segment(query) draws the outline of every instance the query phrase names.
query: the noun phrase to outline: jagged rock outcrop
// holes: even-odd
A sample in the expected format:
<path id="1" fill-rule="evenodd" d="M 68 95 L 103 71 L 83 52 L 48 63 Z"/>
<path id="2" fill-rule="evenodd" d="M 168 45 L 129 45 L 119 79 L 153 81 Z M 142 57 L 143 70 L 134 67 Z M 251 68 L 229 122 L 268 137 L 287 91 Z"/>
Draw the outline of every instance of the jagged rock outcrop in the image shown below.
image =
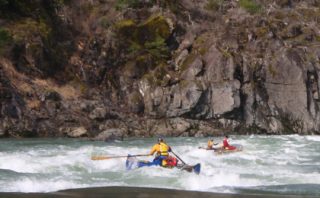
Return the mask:
<path id="1" fill-rule="evenodd" d="M 273 1 L 269 0 L 223 1 L 206 0 L 194 1 L 179 0 L 175 1 L 117 1 L 81 0 L 59 1 L 53 0 L 46 4 L 43 0 L 29 1 L 4 1 L 0 2 L 0 137 L 88 137 L 94 140 L 110 140 L 133 136 L 149 137 L 157 135 L 178 136 L 199 136 L 220 135 L 224 133 L 319 134 L 320 128 L 320 98 L 319 94 L 320 56 L 319 2 L 314 0 L 298 1 Z"/>
<path id="2" fill-rule="evenodd" d="M 123 140 L 124 135 L 124 131 L 120 130 L 122 129 L 109 129 L 100 133 L 95 137 L 94 136 L 93 140 L 104 141 L 110 141 L 119 140 Z"/>
<path id="3" fill-rule="evenodd" d="M 77 128 L 72 128 L 62 129 L 62 131 L 64 131 L 67 135 L 69 137 L 74 137 L 72 138 L 81 137 L 87 136 L 87 130 L 83 127 L 75 127 Z"/>

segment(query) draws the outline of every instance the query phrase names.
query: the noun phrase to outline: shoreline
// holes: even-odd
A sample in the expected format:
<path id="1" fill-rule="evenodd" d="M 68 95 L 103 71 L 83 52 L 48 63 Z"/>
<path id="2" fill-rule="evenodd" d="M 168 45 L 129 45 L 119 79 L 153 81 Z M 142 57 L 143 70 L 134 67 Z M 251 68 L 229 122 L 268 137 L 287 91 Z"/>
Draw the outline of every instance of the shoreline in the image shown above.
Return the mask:
<path id="1" fill-rule="evenodd" d="M 88 197 L 102 198 L 109 197 L 125 198 L 125 197 L 148 198 L 160 198 L 164 197 L 171 198 L 190 197 L 205 198 L 315 198 L 318 196 L 294 195 L 272 194 L 262 194 L 248 193 L 240 194 L 220 193 L 216 193 L 196 191 L 190 191 L 170 189 L 155 188 L 137 187 L 130 187 L 115 186 L 111 187 L 100 187 L 84 188 L 63 190 L 55 192 L 41 193 L 29 193 L 7 192 L 0 192 L 0 198 L 40 198 L 63 197 L 71 197 L 75 198 Z"/>

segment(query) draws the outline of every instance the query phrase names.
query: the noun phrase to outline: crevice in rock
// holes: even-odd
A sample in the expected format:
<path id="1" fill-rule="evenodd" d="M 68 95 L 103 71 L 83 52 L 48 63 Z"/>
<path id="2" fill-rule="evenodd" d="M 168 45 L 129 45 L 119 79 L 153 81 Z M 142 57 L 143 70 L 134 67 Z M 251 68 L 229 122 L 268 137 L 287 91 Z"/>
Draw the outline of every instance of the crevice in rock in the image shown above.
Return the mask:
<path id="1" fill-rule="evenodd" d="M 208 116 L 209 110 L 210 108 L 208 104 L 208 98 L 209 90 L 204 90 L 206 91 L 203 91 L 196 105 L 188 112 L 182 115 L 181 117 L 185 118 L 194 119 L 206 119 Z"/>

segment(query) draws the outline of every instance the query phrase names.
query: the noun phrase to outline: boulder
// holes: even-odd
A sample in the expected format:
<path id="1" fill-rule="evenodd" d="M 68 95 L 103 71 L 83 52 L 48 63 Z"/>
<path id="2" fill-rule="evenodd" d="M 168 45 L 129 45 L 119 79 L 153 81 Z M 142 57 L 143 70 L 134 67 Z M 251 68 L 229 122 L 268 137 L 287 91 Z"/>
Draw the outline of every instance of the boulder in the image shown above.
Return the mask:
<path id="1" fill-rule="evenodd" d="M 180 133 L 179 137 L 189 137 L 189 133 L 187 132 L 185 132 L 181 134 Z"/>
<path id="2" fill-rule="evenodd" d="M 194 80 L 198 74 L 199 75 L 203 70 L 204 66 L 203 62 L 201 58 L 197 57 L 190 65 L 181 75 L 181 78 L 184 80 Z"/>
<path id="3" fill-rule="evenodd" d="M 93 120 L 103 120 L 106 116 L 107 113 L 105 108 L 102 107 L 98 107 L 96 108 L 89 114 L 89 118 Z"/>
<path id="4" fill-rule="evenodd" d="M 53 90 L 47 90 L 44 94 L 44 96 L 41 96 L 45 98 L 45 100 L 60 101 L 61 99 L 61 97 L 59 93 Z"/>
<path id="5" fill-rule="evenodd" d="M 150 120 L 148 124 L 149 124 L 148 128 L 150 129 L 150 135 L 153 136 L 172 136 L 174 131 L 174 130 L 168 121 L 169 120 Z M 149 125 L 152 124 L 152 126 Z"/>
<path id="6" fill-rule="evenodd" d="M 195 137 L 205 137 L 205 134 L 201 131 L 199 131 L 195 133 L 194 136 Z"/>
<path id="7" fill-rule="evenodd" d="M 185 120 L 186 119 L 178 118 L 174 118 L 176 119 L 171 119 L 170 121 L 170 125 L 171 125 L 174 131 L 174 135 L 175 134 L 181 134 L 187 131 L 192 127 L 191 123 Z M 182 135 L 178 135 L 180 136 Z"/>
<path id="8" fill-rule="evenodd" d="M 94 106 L 96 106 L 96 103 L 99 103 L 96 101 L 82 100 L 84 101 L 79 101 L 79 104 L 76 105 L 79 107 L 79 111 L 80 110 L 87 113 L 92 112 L 94 110 Z"/>
<path id="9" fill-rule="evenodd" d="M 175 60 L 175 70 L 179 70 L 181 66 L 186 59 L 189 53 L 187 49 L 184 50 L 179 54 Z"/>
<path id="10" fill-rule="evenodd" d="M 0 137 L 2 137 L 6 135 L 6 124 L 4 122 L 6 121 L 4 121 L 0 123 Z"/>
<path id="11" fill-rule="evenodd" d="M 206 135 L 207 136 L 217 136 L 221 135 L 222 126 L 221 128 L 221 126 L 217 124 L 213 125 L 214 122 L 200 121 L 198 124 L 197 129 L 194 134 L 195 134 L 200 131 L 201 133 Z"/>
<path id="12" fill-rule="evenodd" d="M 170 102 L 169 108 L 167 110 L 167 116 L 170 117 L 177 117 L 187 113 L 191 111 L 198 103 L 201 96 L 203 92 L 203 90 L 200 84 L 195 81 L 183 81 L 177 86 L 173 89 L 172 90 L 172 98 Z"/>
<path id="13" fill-rule="evenodd" d="M 111 128 L 113 129 L 108 129 L 100 133 L 96 136 L 92 139 L 94 140 L 101 141 L 110 141 L 119 140 L 123 140 L 124 134 L 125 134 L 124 130 L 116 128 Z"/>
<path id="14" fill-rule="evenodd" d="M 185 35 L 185 37 L 180 44 L 178 50 L 176 50 L 180 52 L 181 51 L 187 50 L 192 47 L 193 44 L 195 39 L 196 35 L 194 32 L 190 31 Z"/>
<path id="15" fill-rule="evenodd" d="M 88 135 L 87 132 L 86 127 L 85 129 L 82 125 L 81 127 L 76 127 L 64 129 L 66 130 L 65 133 L 66 133 L 68 137 L 72 137 L 74 138 L 87 136 Z"/>

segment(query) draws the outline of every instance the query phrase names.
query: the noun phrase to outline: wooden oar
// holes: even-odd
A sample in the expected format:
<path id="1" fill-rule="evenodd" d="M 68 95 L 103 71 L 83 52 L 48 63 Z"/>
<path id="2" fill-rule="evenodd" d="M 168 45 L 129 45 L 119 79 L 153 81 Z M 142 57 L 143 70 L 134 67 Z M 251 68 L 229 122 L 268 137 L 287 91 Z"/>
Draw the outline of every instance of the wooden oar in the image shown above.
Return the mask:
<path id="1" fill-rule="evenodd" d="M 205 147 L 198 147 L 199 149 L 210 150 L 214 150 L 214 148 L 210 148 L 212 149 Z"/>
<path id="2" fill-rule="evenodd" d="M 171 153 L 175 155 L 183 164 L 181 167 L 177 167 L 183 170 L 185 170 L 189 172 L 195 172 L 197 174 L 201 173 L 200 172 L 201 167 L 200 163 L 197 164 L 193 166 L 189 165 L 183 161 L 180 157 L 171 150 Z"/>
<path id="3" fill-rule="evenodd" d="M 92 155 L 91 160 L 105 160 L 119 158 L 123 158 L 128 157 L 128 155 L 124 156 L 107 156 L 101 155 L 99 156 L 93 156 Z M 134 157 L 145 156 L 151 156 L 148 154 L 139 154 L 137 155 L 130 155 L 130 157 Z"/>
<path id="4" fill-rule="evenodd" d="M 172 151 L 170 152 L 175 155 L 182 163 L 186 165 L 188 163 L 186 163 L 176 154 Z"/>

